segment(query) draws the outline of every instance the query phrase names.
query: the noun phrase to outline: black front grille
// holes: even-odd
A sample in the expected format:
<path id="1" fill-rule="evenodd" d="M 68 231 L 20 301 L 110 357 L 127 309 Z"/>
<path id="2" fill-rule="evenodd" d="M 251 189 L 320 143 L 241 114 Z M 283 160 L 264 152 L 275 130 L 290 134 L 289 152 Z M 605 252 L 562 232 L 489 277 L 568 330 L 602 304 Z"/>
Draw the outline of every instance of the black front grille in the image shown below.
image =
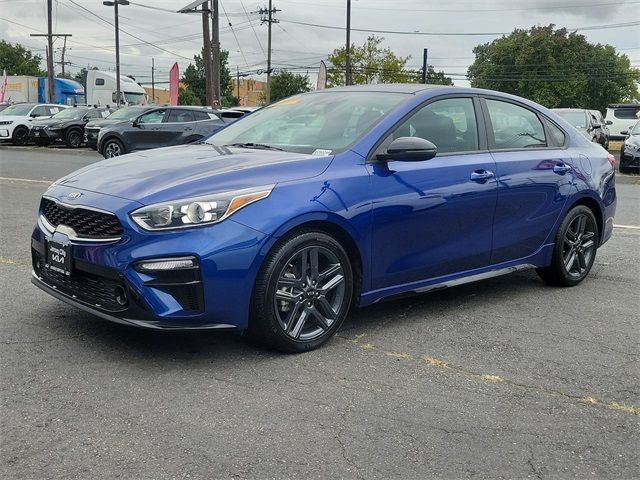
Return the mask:
<path id="1" fill-rule="evenodd" d="M 74 296 L 78 299 L 93 306 L 109 311 L 115 312 L 124 310 L 128 302 L 125 293 L 125 289 L 123 284 L 115 280 L 108 279 L 101 276 L 77 270 L 70 276 L 56 272 L 44 267 L 39 270 L 39 274 L 47 284 L 54 286 L 67 295 Z"/>
<path id="2" fill-rule="evenodd" d="M 123 229 L 119 221 L 115 215 L 91 210 L 80 207 L 78 208 L 68 208 L 59 204 L 52 200 L 43 197 L 41 201 L 40 210 L 42 214 L 53 227 L 60 225 L 64 225 L 71 228 L 81 237 L 95 239 L 120 237 L 123 233 Z"/>

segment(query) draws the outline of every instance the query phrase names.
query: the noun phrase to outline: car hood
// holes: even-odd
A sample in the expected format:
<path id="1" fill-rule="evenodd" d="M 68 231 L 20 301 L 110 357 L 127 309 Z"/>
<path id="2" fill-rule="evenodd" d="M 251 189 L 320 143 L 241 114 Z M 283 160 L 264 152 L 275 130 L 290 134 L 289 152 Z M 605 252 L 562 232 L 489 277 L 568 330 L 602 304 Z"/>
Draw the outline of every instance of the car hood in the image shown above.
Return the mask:
<path id="1" fill-rule="evenodd" d="M 55 182 L 77 189 L 101 193 L 147 204 L 278 183 L 313 177 L 322 173 L 331 164 L 332 156 L 316 156 L 305 154 L 268 150 L 218 147 L 208 144 L 198 144 L 154 149 L 105 160 L 85 167 Z"/>
<path id="2" fill-rule="evenodd" d="M 30 117 L 29 116 L 15 115 L 4 115 L 0 114 L 0 121 L 11 121 L 13 122 L 30 119 Z"/>
<path id="3" fill-rule="evenodd" d="M 628 146 L 639 147 L 640 145 L 640 135 L 633 135 L 631 136 L 625 140 L 624 144 Z"/>

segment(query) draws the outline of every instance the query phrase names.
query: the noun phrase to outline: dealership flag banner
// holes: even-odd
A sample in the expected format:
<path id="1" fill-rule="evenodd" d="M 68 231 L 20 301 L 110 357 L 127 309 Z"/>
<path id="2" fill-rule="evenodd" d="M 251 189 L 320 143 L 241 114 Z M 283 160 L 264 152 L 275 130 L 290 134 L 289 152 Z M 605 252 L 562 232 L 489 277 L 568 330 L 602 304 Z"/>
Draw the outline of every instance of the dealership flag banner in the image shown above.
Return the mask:
<path id="1" fill-rule="evenodd" d="M 326 64 L 322 60 L 320 63 L 320 67 L 318 75 L 316 88 L 319 90 L 322 89 L 326 88 L 327 72 Z"/>
<path id="2" fill-rule="evenodd" d="M 5 68 L 3 71 L 3 75 L 2 82 L 0 85 L 0 103 L 4 102 L 4 99 L 8 81 L 7 72 Z"/>
<path id="3" fill-rule="evenodd" d="M 177 63 L 174 63 L 169 73 L 170 93 L 170 105 L 174 106 L 179 104 L 178 103 L 179 79 L 179 68 Z"/>

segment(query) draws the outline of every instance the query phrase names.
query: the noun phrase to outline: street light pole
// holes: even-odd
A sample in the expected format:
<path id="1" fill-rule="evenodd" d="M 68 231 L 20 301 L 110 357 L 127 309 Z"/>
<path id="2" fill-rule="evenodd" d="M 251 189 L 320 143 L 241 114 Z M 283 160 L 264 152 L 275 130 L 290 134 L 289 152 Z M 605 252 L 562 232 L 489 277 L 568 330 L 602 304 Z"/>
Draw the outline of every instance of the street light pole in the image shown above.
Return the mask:
<path id="1" fill-rule="evenodd" d="M 115 26 L 115 36 L 116 58 L 116 106 L 119 107 L 121 103 L 121 96 L 120 69 L 119 46 L 119 26 L 118 9 L 118 5 L 122 5 L 125 6 L 131 3 L 127 0 L 116 0 L 112 1 L 103 1 L 103 5 L 108 6 L 114 6 Z"/>

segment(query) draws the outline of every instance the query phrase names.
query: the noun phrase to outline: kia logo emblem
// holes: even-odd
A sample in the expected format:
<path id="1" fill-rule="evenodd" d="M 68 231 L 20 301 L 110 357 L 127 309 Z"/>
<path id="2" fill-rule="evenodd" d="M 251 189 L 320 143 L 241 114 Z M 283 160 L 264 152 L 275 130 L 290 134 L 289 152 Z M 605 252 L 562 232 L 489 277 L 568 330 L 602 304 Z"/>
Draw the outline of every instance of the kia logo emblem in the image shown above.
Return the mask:
<path id="1" fill-rule="evenodd" d="M 68 194 L 67 197 L 70 200 L 74 200 L 80 197 L 83 194 L 80 192 L 72 192 Z"/>

